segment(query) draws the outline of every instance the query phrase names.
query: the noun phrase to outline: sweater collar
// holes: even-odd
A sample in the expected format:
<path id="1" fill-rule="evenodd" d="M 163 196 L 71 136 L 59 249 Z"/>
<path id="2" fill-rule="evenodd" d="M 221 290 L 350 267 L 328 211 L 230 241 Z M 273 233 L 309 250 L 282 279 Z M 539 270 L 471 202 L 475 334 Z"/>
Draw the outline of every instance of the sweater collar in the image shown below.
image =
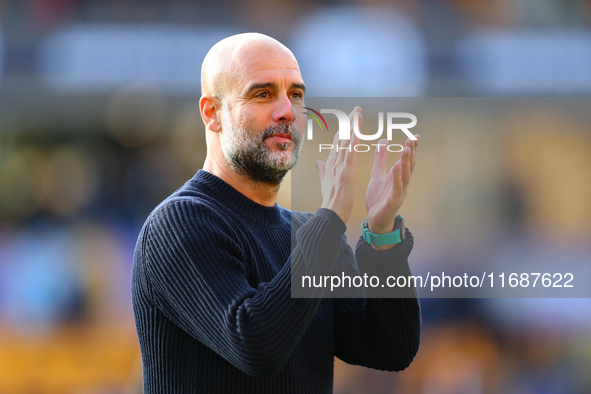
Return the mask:
<path id="1" fill-rule="evenodd" d="M 278 226 L 284 223 L 284 219 L 281 214 L 281 208 L 276 202 L 274 206 L 269 207 L 259 204 L 242 194 L 220 178 L 206 171 L 200 169 L 191 180 L 197 184 L 204 186 L 211 191 L 227 206 L 238 213 L 264 225 Z"/>

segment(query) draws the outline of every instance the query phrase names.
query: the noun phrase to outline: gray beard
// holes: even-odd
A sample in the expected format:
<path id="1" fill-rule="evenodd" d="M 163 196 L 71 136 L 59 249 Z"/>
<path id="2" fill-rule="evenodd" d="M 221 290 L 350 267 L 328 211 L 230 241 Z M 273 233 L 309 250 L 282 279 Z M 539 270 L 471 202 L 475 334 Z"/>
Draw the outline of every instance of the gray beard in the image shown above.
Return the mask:
<path id="1" fill-rule="evenodd" d="M 221 143 L 224 156 L 235 171 L 247 176 L 254 181 L 275 185 L 279 185 L 289 170 L 296 164 L 302 144 L 301 136 L 292 124 L 278 124 L 264 129 L 262 133 L 252 133 L 236 126 L 225 118 L 223 122 L 224 127 L 221 137 Z M 279 134 L 286 134 L 291 136 L 291 143 L 281 143 L 277 144 L 279 151 L 274 152 L 266 146 L 264 142 L 266 138 Z M 288 153 L 291 145 L 291 154 Z"/>

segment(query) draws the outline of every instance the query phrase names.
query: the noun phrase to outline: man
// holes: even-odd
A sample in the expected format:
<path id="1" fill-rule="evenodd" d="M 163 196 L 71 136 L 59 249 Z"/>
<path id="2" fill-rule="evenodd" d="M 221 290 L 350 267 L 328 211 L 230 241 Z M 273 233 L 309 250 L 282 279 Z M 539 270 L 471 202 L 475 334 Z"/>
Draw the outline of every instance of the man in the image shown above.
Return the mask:
<path id="1" fill-rule="evenodd" d="M 409 231 L 401 243 L 378 246 L 359 240 L 355 257 L 343 238 L 353 205 L 356 151 L 346 148 L 358 140 L 340 141 L 341 151 L 331 153 L 326 163 L 318 162 L 323 198 L 322 206 L 314 215 L 288 211 L 275 203 L 281 179 L 296 162 L 300 149 L 305 119 L 303 113 L 305 87 L 294 55 L 284 46 L 268 36 L 250 33 L 226 38 L 215 45 L 206 56 L 202 69 L 201 114 L 206 127 L 207 156 L 202 170 L 155 209 L 145 223 L 136 245 L 132 281 L 133 307 L 143 360 L 144 390 L 148 393 L 332 393 L 334 355 L 353 364 L 388 370 L 400 370 L 408 366 L 419 348 L 420 318 L 417 298 L 393 299 L 323 299 L 321 288 L 317 298 L 291 298 L 291 270 L 300 274 L 330 273 L 341 265 L 385 264 L 409 275 L 407 260 L 413 241 Z M 416 157 L 416 142 L 408 141 L 400 159 L 387 174 L 385 170 L 386 151 L 377 152 L 366 199 L 369 231 L 380 235 L 393 232 L 395 217 L 404 199 Z"/>

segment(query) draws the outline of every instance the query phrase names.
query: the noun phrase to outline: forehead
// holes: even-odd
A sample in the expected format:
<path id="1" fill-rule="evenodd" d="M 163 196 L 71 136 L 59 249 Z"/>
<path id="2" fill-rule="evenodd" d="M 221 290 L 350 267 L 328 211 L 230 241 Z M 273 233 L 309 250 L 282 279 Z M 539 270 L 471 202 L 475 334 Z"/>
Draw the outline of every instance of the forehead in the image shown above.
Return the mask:
<path id="1" fill-rule="evenodd" d="M 239 93 L 251 83 L 260 83 L 275 82 L 281 85 L 295 82 L 303 83 L 298 63 L 294 56 L 286 50 L 282 48 L 267 46 L 260 46 L 247 50 L 237 51 L 232 58 L 232 65 L 230 75 L 234 92 Z"/>

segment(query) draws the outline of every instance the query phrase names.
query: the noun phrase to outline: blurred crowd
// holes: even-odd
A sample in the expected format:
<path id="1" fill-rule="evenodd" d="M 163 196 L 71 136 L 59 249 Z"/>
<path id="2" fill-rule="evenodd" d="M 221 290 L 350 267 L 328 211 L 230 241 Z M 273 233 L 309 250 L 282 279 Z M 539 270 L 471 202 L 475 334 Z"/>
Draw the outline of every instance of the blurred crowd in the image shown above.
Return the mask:
<path id="1" fill-rule="evenodd" d="M 529 0 L 302 0 L 141 1 L 133 0 L 0 0 L 0 393 L 141 393 L 139 352 L 131 308 L 129 284 L 133 250 L 140 227 L 151 210 L 199 169 L 205 157 L 205 137 L 198 109 L 200 64 L 209 46 L 227 35 L 254 30 L 276 37 L 295 51 L 311 96 L 337 97 L 508 96 L 578 96 L 555 109 L 553 100 L 495 119 L 483 114 L 484 100 L 473 108 L 441 108 L 422 118 L 425 129 L 419 166 L 403 212 L 418 241 L 410 265 L 469 267 L 484 257 L 529 270 L 542 261 L 546 266 L 591 263 L 591 177 L 591 132 L 585 97 L 591 93 L 591 0 Z M 418 357 L 408 370 L 395 374 L 348 366 L 336 360 L 335 393 L 493 394 L 591 393 L 591 303 L 589 299 L 468 299 L 422 299 L 423 339 Z M 279 203 L 289 207 L 292 191 L 287 181 Z M 446 123 L 462 118 L 462 128 L 446 127 Z"/>

